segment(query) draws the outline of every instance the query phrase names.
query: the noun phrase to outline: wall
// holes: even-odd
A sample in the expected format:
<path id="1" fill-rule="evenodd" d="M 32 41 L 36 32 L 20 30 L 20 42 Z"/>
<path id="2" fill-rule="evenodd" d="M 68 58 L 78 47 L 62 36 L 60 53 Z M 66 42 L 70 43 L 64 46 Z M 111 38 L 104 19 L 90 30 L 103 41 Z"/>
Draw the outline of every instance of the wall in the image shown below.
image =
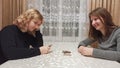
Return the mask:
<path id="1" fill-rule="evenodd" d="M 0 0 L 0 31 L 2 27 L 2 0 Z"/>
<path id="2" fill-rule="evenodd" d="M 87 24 L 86 20 L 87 14 L 87 1 L 89 0 L 28 0 L 28 5 L 27 3 L 28 8 L 35 8 L 39 10 L 42 14 L 44 18 L 44 23 L 42 27 L 40 27 L 41 31 L 42 32 L 44 41 L 51 42 L 51 41 L 58 42 L 76 42 L 81 40 L 85 38 L 87 34 L 86 35 L 87 31 L 87 27 L 86 23 Z"/>
<path id="3" fill-rule="evenodd" d="M 0 18 L 1 19 L 0 22 L 2 22 L 2 23 L 0 23 L 0 25 L 2 29 L 4 27 L 8 25 L 12 24 L 13 20 L 18 16 L 25 10 L 26 7 L 25 7 L 25 3 L 26 1 L 25 0 L 0 0 L 1 2 L 0 2 L 0 9 L 2 10 L 0 12 L 2 15 L 0 15 L 1 18 Z M 1 12 L 2 11 L 2 12 Z"/>
<path id="4" fill-rule="evenodd" d="M 89 7 L 90 11 L 98 7 L 103 7 L 107 9 L 111 14 L 113 18 L 113 20 L 115 24 L 120 26 L 120 8 L 119 3 L 120 5 L 120 0 L 89 0 Z"/>

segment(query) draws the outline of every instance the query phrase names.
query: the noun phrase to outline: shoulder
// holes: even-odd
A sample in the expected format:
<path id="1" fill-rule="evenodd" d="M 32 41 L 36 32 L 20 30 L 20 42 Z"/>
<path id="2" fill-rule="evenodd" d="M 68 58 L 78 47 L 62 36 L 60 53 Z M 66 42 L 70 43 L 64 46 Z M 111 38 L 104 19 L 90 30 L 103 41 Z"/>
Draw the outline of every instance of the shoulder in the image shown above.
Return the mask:
<path id="1" fill-rule="evenodd" d="M 1 30 L 2 35 L 3 34 L 6 33 L 10 34 L 19 30 L 17 26 L 15 25 L 9 25 L 5 27 Z"/>
<path id="2" fill-rule="evenodd" d="M 118 27 L 114 29 L 112 33 L 114 34 L 112 35 L 120 36 L 120 27 Z"/>
<path id="3" fill-rule="evenodd" d="M 114 29 L 113 32 L 118 33 L 120 33 L 120 27 L 118 27 Z"/>
<path id="4" fill-rule="evenodd" d="M 16 25 L 9 25 L 5 27 L 0 31 L 12 30 L 14 30 L 18 29 Z"/>

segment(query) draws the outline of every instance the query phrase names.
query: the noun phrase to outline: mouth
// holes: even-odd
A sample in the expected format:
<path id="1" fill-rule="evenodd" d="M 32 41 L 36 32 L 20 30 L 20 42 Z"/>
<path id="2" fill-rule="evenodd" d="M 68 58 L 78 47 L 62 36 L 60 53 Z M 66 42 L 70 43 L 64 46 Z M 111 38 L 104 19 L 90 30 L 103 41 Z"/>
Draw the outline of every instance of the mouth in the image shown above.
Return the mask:
<path id="1" fill-rule="evenodd" d="M 94 24 L 94 28 L 96 28 L 97 29 L 99 25 L 100 24 Z"/>

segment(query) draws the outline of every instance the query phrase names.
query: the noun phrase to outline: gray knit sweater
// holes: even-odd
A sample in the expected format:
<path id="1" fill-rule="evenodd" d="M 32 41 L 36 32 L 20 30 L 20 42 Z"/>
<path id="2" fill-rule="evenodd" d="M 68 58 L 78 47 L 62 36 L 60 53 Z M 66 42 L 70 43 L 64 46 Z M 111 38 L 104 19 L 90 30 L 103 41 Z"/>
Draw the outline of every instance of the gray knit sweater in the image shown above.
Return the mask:
<path id="1" fill-rule="evenodd" d="M 120 28 L 115 28 L 112 32 L 108 39 L 105 41 L 104 41 L 101 39 L 98 40 L 99 44 L 98 42 L 98 48 L 94 48 L 93 51 L 93 52 L 92 56 L 98 58 L 107 59 L 108 60 L 119 61 L 120 63 Z M 78 47 L 82 46 L 80 45 L 86 46 L 91 44 L 96 41 L 94 40 L 92 40 L 88 38 L 80 42 Z"/>

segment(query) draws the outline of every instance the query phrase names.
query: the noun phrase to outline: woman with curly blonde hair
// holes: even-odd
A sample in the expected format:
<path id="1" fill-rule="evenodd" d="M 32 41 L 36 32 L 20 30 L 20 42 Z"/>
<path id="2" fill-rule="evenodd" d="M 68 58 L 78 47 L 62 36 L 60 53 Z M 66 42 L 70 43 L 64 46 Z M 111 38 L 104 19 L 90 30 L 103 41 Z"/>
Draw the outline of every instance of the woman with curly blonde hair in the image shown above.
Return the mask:
<path id="1" fill-rule="evenodd" d="M 49 53 L 50 47 L 48 46 L 43 46 L 43 41 L 42 34 L 41 34 L 39 29 L 41 24 L 43 23 L 43 17 L 38 10 L 34 9 L 30 9 L 28 10 L 19 16 L 14 20 L 12 25 L 9 25 L 2 29 L 1 34 L 1 48 L 5 58 L 8 60 L 18 59 L 32 57 L 32 56 L 36 56 L 41 54 L 45 54 Z"/>

